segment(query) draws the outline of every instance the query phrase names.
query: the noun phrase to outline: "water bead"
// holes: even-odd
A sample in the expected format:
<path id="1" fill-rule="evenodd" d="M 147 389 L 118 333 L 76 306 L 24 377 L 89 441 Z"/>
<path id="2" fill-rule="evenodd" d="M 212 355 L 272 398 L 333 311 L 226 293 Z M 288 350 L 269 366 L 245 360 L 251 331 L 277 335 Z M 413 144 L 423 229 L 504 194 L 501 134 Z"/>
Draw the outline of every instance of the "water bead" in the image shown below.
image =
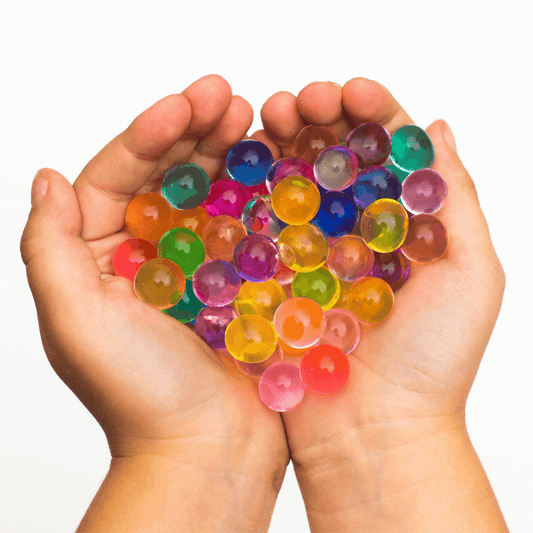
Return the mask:
<path id="1" fill-rule="evenodd" d="M 311 224 L 296 225 L 291 225 L 283 229 L 278 238 L 278 244 L 282 261 L 291 269 L 297 272 L 309 272 L 315 270 L 324 264 L 328 256 L 328 244 L 324 233 L 318 228 Z"/>
<path id="2" fill-rule="evenodd" d="M 282 340 L 278 337 L 278 344 L 282 351 L 283 357 L 287 357 L 300 358 L 304 356 L 307 352 L 309 348 L 308 347 L 302 348 L 295 348 L 287 344 Z M 299 364 L 299 360 L 295 361 Z"/>
<path id="3" fill-rule="evenodd" d="M 366 209 L 370 204 L 379 199 L 386 198 L 392 199 L 398 201 L 402 193 L 402 185 L 398 177 L 390 170 L 384 167 L 378 166 L 371 166 L 359 172 L 357 179 L 353 185 L 352 190 L 354 200 L 356 205 L 360 208 Z"/>
<path id="4" fill-rule="evenodd" d="M 415 125 L 405 125 L 394 132 L 391 138 L 392 146 L 390 156 L 391 161 L 402 170 L 407 171 L 412 171 L 424 168 L 429 168 L 433 163 L 435 159 L 435 151 L 432 143 L 426 132 L 421 128 Z"/>
<path id="5" fill-rule="evenodd" d="M 401 169 L 395 165 L 391 163 L 383 166 L 395 174 L 398 178 L 402 184 L 405 180 L 407 176 L 412 172 L 410 171 L 406 171 Z"/>
<path id="6" fill-rule="evenodd" d="M 336 237 L 350 233 L 354 228 L 358 220 L 359 213 L 352 198 L 343 192 L 333 191 L 327 191 L 322 195 L 319 210 L 311 222 L 322 230 L 327 237 Z"/>
<path id="7" fill-rule="evenodd" d="M 193 322 L 198 314 L 205 306 L 196 296 L 194 292 L 191 280 L 186 279 L 186 283 L 185 290 L 182 297 L 177 304 L 170 308 L 163 310 L 163 312 L 183 323 L 188 323 Z"/>
<path id="8" fill-rule="evenodd" d="M 249 234 L 258 234 L 265 235 L 276 241 L 281 231 L 287 224 L 281 221 L 276 215 L 272 207 L 270 195 L 256 196 L 248 201 L 243 210 L 241 218 L 243 225 Z"/>
<path id="9" fill-rule="evenodd" d="M 259 381 L 259 394 L 262 401 L 266 406 L 275 411 L 280 412 L 285 412 L 297 406 L 303 398 L 305 390 L 305 385 L 301 377 L 299 367 L 285 362 L 280 362 L 270 366 L 263 372 Z"/>
<path id="10" fill-rule="evenodd" d="M 341 389 L 347 384 L 350 374 L 350 367 L 348 359 L 345 353 L 337 347 L 325 344 L 321 344 L 310 349 L 304 356 L 300 365 L 300 374 L 305 384 L 314 391 L 322 393 L 331 393 Z"/>
<path id="11" fill-rule="evenodd" d="M 176 209 L 172 211 L 172 228 L 180 227 L 187 228 L 193 231 L 203 239 L 204 230 L 207 223 L 211 218 L 211 217 L 202 206 L 198 206 L 192 209 L 184 210 Z"/>
<path id="12" fill-rule="evenodd" d="M 307 179 L 300 176 L 291 176 L 284 179 L 277 184 L 272 193 L 271 204 L 276 216 L 285 223 L 295 225 L 304 224 L 312 220 L 318 211 L 321 200 L 320 194 L 315 184 Z"/>
<path id="13" fill-rule="evenodd" d="M 198 299 L 208 306 L 215 307 L 221 307 L 230 304 L 236 297 L 240 289 L 241 283 L 241 278 L 232 264 L 222 260 L 215 259 L 207 262 L 199 267 L 193 277 L 193 289 Z"/>
<path id="14" fill-rule="evenodd" d="M 240 361 L 238 359 L 232 358 L 238 368 L 246 375 L 254 377 L 260 378 L 264 371 L 270 366 L 277 363 L 283 362 L 283 354 L 279 344 L 277 344 L 273 354 L 267 359 L 261 362 L 257 363 L 248 363 Z"/>
<path id="15" fill-rule="evenodd" d="M 339 138 L 329 128 L 322 126 L 308 125 L 301 130 L 295 138 L 294 147 L 295 156 L 303 159 L 313 165 L 319 153 L 326 148 L 339 144 Z"/>
<path id="16" fill-rule="evenodd" d="M 185 290 L 185 277 L 181 268 L 170 260 L 165 258 L 156 258 L 143 263 L 137 272 L 134 279 L 133 288 L 135 295 L 142 301 L 160 310 L 168 309 L 176 304 L 181 298 Z"/>
<path id="17" fill-rule="evenodd" d="M 388 283 L 394 292 L 395 292 L 404 285 L 408 278 L 409 274 L 409 262 L 400 249 L 399 249 L 389 253 L 374 253 L 374 266 L 368 275 L 382 279 Z"/>
<path id="18" fill-rule="evenodd" d="M 127 206 L 125 218 L 126 229 L 135 237 L 140 238 L 157 243 L 161 236 L 170 229 L 172 214 L 172 209 L 169 203 L 161 196 L 155 193 L 146 193 L 137 196 L 132 199 Z"/>
<path id="19" fill-rule="evenodd" d="M 308 162 L 301 158 L 293 157 L 286 157 L 280 159 L 273 164 L 267 173 L 266 182 L 265 182 L 269 192 L 272 193 L 276 185 L 285 178 L 291 176 L 301 176 L 316 184 L 316 179 L 313 170 L 313 168 Z"/>
<path id="20" fill-rule="evenodd" d="M 338 299 L 334 307 L 335 308 L 349 310 L 348 305 L 348 294 L 350 289 L 354 282 L 348 281 L 344 281 L 339 279 L 340 289 L 340 294 Z"/>
<path id="21" fill-rule="evenodd" d="M 223 306 L 221 307 L 204 307 L 197 315 L 195 325 L 195 333 L 205 341 L 212 349 L 223 349 L 226 347 L 225 340 L 225 332 L 230 323 L 239 316 L 236 310 L 229 306 Z"/>
<path id="22" fill-rule="evenodd" d="M 151 242 L 144 239 L 135 238 L 128 239 L 119 245 L 113 253 L 112 262 L 113 268 L 115 275 L 125 277 L 133 281 L 136 273 L 142 264 L 148 260 L 157 258 L 157 247 Z"/>
<path id="23" fill-rule="evenodd" d="M 172 207 L 179 209 L 191 209 L 200 205 L 207 197 L 210 187 L 210 181 L 206 172 L 200 167 L 193 163 L 172 166 L 164 175 L 162 186 L 162 194 Z"/>
<path id="24" fill-rule="evenodd" d="M 364 277 L 354 282 L 348 294 L 348 306 L 350 311 L 360 323 L 368 325 L 376 324 L 386 319 L 390 314 L 392 310 L 394 301 L 394 297 L 392 289 L 386 282 L 381 279 L 372 277 Z"/>
<path id="25" fill-rule="evenodd" d="M 261 362 L 267 359 L 274 353 L 277 343 L 277 336 L 273 324 L 261 316 L 255 315 L 242 315 L 233 320 L 228 326 L 225 333 L 225 337 L 226 347 L 232 356 L 241 361 L 251 363 L 256 363 Z"/>
<path id="26" fill-rule="evenodd" d="M 220 215 L 212 218 L 206 225 L 204 231 L 204 243 L 207 255 L 214 259 L 221 259 L 229 262 L 233 261 L 233 256 L 236 245 L 247 235 L 246 229 L 240 221 L 230 216 L 224 215 Z"/>
<path id="27" fill-rule="evenodd" d="M 368 246 L 375 251 L 382 253 L 390 252 L 400 247 L 403 243 L 406 237 L 408 226 L 408 215 L 404 207 L 400 205 L 397 201 L 390 199 L 381 199 L 376 201 L 366 208 L 361 218 L 361 235 Z"/>
<path id="28" fill-rule="evenodd" d="M 296 273 L 288 267 L 281 261 L 278 269 L 276 273 L 273 278 L 276 281 L 282 286 L 289 285 L 291 284 L 293 280 Z"/>
<path id="29" fill-rule="evenodd" d="M 169 259 L 181 267 L 185 276 L 189 278 L 195 273 L 197 269 L 205 260 L 205 249 L 201 238 L 193 231 L 187 228 L 180 227 L 171 229 L 161 237 L 158 246 L 158 256 Z"/>
<path id="30" fill-rule="evenodd" d="M 234 251 L 233 260 L 236 270 L 244 279 L 254 282 L 261 282 L 266 281 L 272 278 L 278 269 L 280 262 L 280 254 L 277 246 L 275 242 L 267 236 L 252 234 L 245 237 L 237 244 Z"/>
<path id="31" fill-rule="evenodd" d="M 317 344 L 328 344 L 338 348 L 347 354 L 353 351 L 359 343 L 360 337 L 360 326 L 352 313 L 346 309 L 338 308 L 333 308 L 325 311 L 326 325 L 325 333 Z"/>
<path id="32" fill-rule="evenodd" d="M 412 217 L 409 221 L 409 230 L 406 238 L 401 248 L 402 253 L 410 260 L 419 263 L 429 263 L 435 261 L 443 256 L 448 248 L 449 240 L 448 232 L 442 223 L 432 215 L 420 214 Z"/>
<path id="33" fill-rule="evenodd" d="M 314 271 L 306 273 L 297 273 L 294 278 L 291 287 L 293 297 L 302 297 L 309 298 L 319 304 L 325 311 L 334 306 L 338 299 L 340 294 L 340 287 L 339 280 L 326 268 L 322 267 Z"/>
<path id="34" fill-rule="evenodd" d="M 346 142 L 346 146 L 355 153 L 359 162 L 359 168 L 363 169 L 369 166 L 377 165 L 381 165 L 387 161 L 391 151 L 391 137 L 388 131 L 382 126 L 376 123 L 365 123 L 358 126 L 347 135 Z"/>
<path id="35" fill-rule="evenodd" d="M 411 173 L 404 181 L 401 199 L 404 206 L 413 214 L 433 214 L 443 207 L 446 201 L 448 192 L 447 184 L 439 173 L 431 169 L 420 169 Z"/>
<path id="36" fill-rule="evenodd" d="M 235 308 L 239 314 L 256 314 L 265 318 L 272 322 L 276 309 L 287 299 L 284 290 L 273 278 L 268 281 L 257 283 L 246 281 L 242 284 L 238 294 L 235 300 Z"/>
<path id="37" fill-rule="evenodd" d="M 273 323 L 279 338 L 288 345 L 295 348 L 306 348 L 312 346 L 321 338 L 325 331 L 326 323 L 323 311 L 319 304 L 308 298 L 302 298 L 288 299 L 280 305 L 275 313 Z"/>
<path id="38" fill-rule="evenodd" d="M 355 235 L 346 235 L 338 238 L 331 244 L 327 260 L 327 265 L 332 272 L 339 280 L 352 282 L 367 275 L 370 271 L 374 263 L 374 253 L 366 244 L 362 238 Z"/>
<path id="39" fill-rule="evenodd" d="M 321 151 L 316 158 L 314 165 L 314 173 L 318 182 L 324 189 L 328 190 L 341 191 L 353 184 L 357 177 L 358 173 L 358 163 L 357 156 L 348 148 L 340 146 L 330 146 Z"/>
<path id="40" fill-rule="evenodd" d="M 232 180 L 219 180 L 212 184 L 210 191 L 203 205 L 207 213 L 211 216 L 225 215 L 240 219 L 244 207 L 251 197 L 249 190 L 242 183 Z"/>
<path id="41" fill-rule="evenodd" d="M 249 186 L 255 186 L 265 181 L 267 172 L 275 161 L 270 150 L 265 144 L 259 141 L 248 139 L 238 143 L 229 151 L 226 164 L 229 175 L 235 180 Z"/>
<path id="42" fill-rule="evenodd" d="M 271 195 L 270 194 L 270 192 L 265 182 L 264 182 L 254 186 L 247 186 L 246 188 L 249 195 L 253 198 L 259 196 Z"/>

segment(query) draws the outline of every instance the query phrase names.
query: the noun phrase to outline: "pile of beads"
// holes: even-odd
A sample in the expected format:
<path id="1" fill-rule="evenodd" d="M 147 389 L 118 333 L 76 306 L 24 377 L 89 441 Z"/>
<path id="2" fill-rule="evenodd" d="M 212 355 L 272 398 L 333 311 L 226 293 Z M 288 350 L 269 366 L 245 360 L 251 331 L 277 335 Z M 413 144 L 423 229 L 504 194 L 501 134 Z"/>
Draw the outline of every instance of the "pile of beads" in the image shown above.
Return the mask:
<path id="1" fill-rule="evenodd" d="M 266 406 L 282 413 L 300 404 L 306 388 L 328 395 L 346 386 L 350 371 L 348 356 L 358 347 L 362 325 L 377 325 L 391 315 L 395 293 L 408 279 L 410 262 L 429 263 L 441 258 L 448 248 L 448 233 L 434 215 L 447 199 L 447 185 L 438 172 L 430 169 L 435 157 L 432 143 L 424 130 L 412 124 L 401 127 L 391 135 L 379 124 L 365 122 L 350 132 L 343 144 L 327 127 L 310 125 L 299 131 L 294 146 L 296 156 L 275 160 L 266 144 L 250 139 L 239 142 L 227 153 L 226 168 L 228 178 L 210 184 L 206 171 L 192 163 L 173 166 L 164 176 L 161 195 L 154 193 L 139 194 L 128 205 L 125 218 L 126 228 L 134 237 L 123 242 L 113 253 L 114 274 L 131 279 L 136 297 L 181 322 L 193 324 L 196 333 L 214 350 L 227 350 L 242 373 L 259 378 L 259 396 Z M 299 367 L 284 360 L 301 357 Z"/>

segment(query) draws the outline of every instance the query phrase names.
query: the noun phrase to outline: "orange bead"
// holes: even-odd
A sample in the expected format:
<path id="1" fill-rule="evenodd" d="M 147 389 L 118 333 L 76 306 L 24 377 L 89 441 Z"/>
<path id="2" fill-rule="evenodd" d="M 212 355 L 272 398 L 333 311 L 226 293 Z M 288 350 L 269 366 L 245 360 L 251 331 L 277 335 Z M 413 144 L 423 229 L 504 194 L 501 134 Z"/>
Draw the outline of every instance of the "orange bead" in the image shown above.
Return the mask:
<path id="1" fill-rule="evenodd" d="M 394 301 L 394 295 L 392 289 L 384 280 L 369 276 L 360 279 L 354 282 L 348 294 L 348 308 L 360 323 L 368 325 L 376 324 L 386 319 L 390 314 L 392 310 Z"/>
<path id="2" fill-rule="evenodd" d="M 322 150 L 330 146 L 338 145 L 340 144 L 338 138 L 329 128 L 322 126 L 309 125 L 303 128 L 298 134 L 295 140 L 294 148 L 295 150 L 295 156 L 303 159 L 313 166 L 317 157 Z"/>
<path id="3" fill-rule="evenodd" d="M 161 196 L 155 193 L 146 193 L 134 197 L 127 206 L 125 220 L 127 230 L 137 238 L 141 238 L 157 244 L 162 235 L 171 229 L 172 217 L 172 209 L 169 203 Z"/>
<path id="4" fill-rule="evenodd" d="M 200 238 L 204 239 L 204 230 L 206 225 L 212 218 L 203 207 L 199 206 L 195 208 L 186 210 L 181 210 L 177 209 L 172 212 L 172 228 L 181 227 L 190 229 L 200 236 Z"/>
<path id="5" fill-rule="evenodd" d="M 207 255 L 215 259 L 220 259 L 229 262 L 233 262 L 233 256 L 236 245 L 247 235 L 246 230 L 241 222 L 230 216 L 226 215 L 219 215 L 212 218 L 206 225 L 204 231 L 204 243 Z"/>

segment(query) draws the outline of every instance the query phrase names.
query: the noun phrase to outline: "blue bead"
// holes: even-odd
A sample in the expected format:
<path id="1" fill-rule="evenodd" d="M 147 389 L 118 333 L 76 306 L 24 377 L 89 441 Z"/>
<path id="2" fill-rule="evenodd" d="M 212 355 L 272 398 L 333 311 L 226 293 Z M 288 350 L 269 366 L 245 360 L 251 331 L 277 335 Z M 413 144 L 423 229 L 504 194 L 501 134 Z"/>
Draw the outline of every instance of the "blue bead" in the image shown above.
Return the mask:
<path id="1" fill-rule="evenodd" d="M 348 195 L 342 192 L 336 191 L 328 191 L 322 195 L 320 207 L 317 214 L 311 222 L 313 224 L 323 231 L 324 234 L 329 237 L 338 237 L 350 233 L 356 225 L 359 217 L 359 213 L 352 198 Z"/>
<path id="2" fill-rule="evenodd" d="M 359 208 L 365 209 L 376 200 L 387 198 L 398 201 L 402 192 L 402 187 L 400 179 L 390 170 L 381 166 L 370 166 L 365 169 L 360 171 L 352 189 L 354 201 Z"/>
<path id="3" fill-rule="evenodd" d="M 234 179 L 248 186 L 254 186 L 265 182 L 267 173 L 270 168 L 274 163 L 274 159 L 269 149 L 265 144 L 255 140 L 250 139 L 239 142 L 231 149 L 228 154 L 226 163 L 228 174 Z"/>

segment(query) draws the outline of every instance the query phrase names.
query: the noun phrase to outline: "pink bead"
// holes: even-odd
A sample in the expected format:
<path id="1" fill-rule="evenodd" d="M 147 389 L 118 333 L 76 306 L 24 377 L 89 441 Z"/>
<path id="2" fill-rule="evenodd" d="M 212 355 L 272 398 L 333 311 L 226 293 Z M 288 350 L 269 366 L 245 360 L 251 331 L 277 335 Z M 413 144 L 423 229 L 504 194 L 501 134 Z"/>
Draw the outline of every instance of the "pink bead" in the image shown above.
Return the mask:
<path id="1" fill-rule="evenodd" d="M 269 170 L 266 177 L 266 185 L 270 195 L 277 184 L 285 178 L 291 176 L 302 176 L 308 179 L 316 185 L 317 182 L 314 173 L 313 168 L 308 162 L 301 158 L 295 157 L 285 157 L 287 158 L 282 158 L 275 162 Z"/>
<path id="2" fill-rule="evenodd" d="M 409 174 L 403 182 L 401 200 L 407 210 L 414 214 L 433 214 L 442 208 L 446 201 L 448 192 L 447 184 L 439 173 L 431 169 L 419 169 Z"/>
<path id="3" fill-rule="evenodd" d="M 284 412 L 293 408 L 299 404 L 303 398 L 305 389 L 305 385 L 301 378 L 299 369 L 294 365 L 282 362 L 269 366 L 263 373 L 259 381 L 259 394 L 262 401 L 266 406 L 275 411 L 280 412 Z"/>
<path id="4" fill-rule="evenodd" d="M 257 363 L 246 363 L 234 358 L 236 366 L 245 374 L 254 377 L 260 378 L 263 373 L 266 369 L 272 365 L 283 361 L 283 353 L 278 343 L 273 354 L 267 359 L 261 362 Z"/>
<path id="5" fill-rule="evenodd" d="M 350 311 L 340 308 L 333 308 L 325 311 L 326 325 L 326 329 L 324 334 L 317 344 L 328 344 L 338 348 L 347 354 L 353 350 L 358 344 L 360 337 L 360 326 L 358 322 Z"/>
<path id="6" fill-rule="evenodd" d="M 347 281 L 354 281 L 367 275 L 373 267 L 374 261 L 374 252 L 367 245 L 362 238 L 354 235 L 345 235 L 336 239 L 330 246 L 327 260 L 327 264 L 330 269 L 340 280 Z"/>
<path id="7" fill-rule="evenodd" d="M 225 215 L 240 219 L 244 206 L 252 197 L 246 186 L 239 182 L 234 180 L 219 180 L 211 185 L 209 193 L 205 201 L 202 205 L 210 216 Z"/>

